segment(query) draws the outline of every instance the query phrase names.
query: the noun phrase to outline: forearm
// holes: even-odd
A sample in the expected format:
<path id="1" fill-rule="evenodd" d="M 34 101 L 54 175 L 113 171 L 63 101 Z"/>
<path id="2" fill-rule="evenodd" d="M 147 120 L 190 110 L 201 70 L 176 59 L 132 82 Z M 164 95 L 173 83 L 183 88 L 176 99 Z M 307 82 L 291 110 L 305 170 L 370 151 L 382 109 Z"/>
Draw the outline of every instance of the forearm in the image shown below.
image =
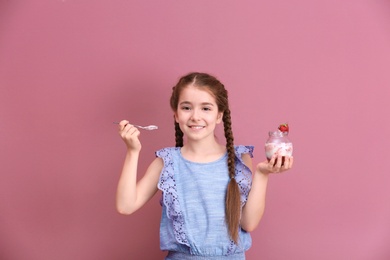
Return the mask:
<path id="1" fill-rule="evenodd" d="M 122 170 L 118 184 L 117 188 L 116 201 L 116 207 L 118 212 L 122 214 L 129 214 L 133 213 L 136 209 L 135 208 L 137 196 L 136 188 L 137 178 L 137 172 L 138 164 L 139 152 L 135 152 L 127 151 L 126 155 Z"/>
<path id="2" fill-rule="evenodd" d="M 245 230 L 249 232 L 253 231 L 258 225 L 263 215 L 265 207 L 266 192 L 268 180 L 268 173 L 266 174 L 262 173 L 258 170 L 256 170 L 253 175 L 252 182 L 252 187 L 250 192 L 248 196 L 248 199 L 243 209 L 241 221 L 241 227 Z"/>
<path id="3" fill-rule="evenodd" d="M 256 228 L 262 217 L 264 212 L 265 206 L 266 192 L 269 174 L 276 173 L 280 173 L 288 170 L 292 167 L 293 163 L 293 157 L 285 156 L 284 164 L 282 165 L 283 159 L 281 155 L 276 154 L 268 161 L 266 160 L 258 164 L 255 169 L 252 180 L 252 187 L 250 193 L 249 193 L 247 202 L 243 209 L 241 221 L 241 227 L 248 232 L 252 231 Z"/>

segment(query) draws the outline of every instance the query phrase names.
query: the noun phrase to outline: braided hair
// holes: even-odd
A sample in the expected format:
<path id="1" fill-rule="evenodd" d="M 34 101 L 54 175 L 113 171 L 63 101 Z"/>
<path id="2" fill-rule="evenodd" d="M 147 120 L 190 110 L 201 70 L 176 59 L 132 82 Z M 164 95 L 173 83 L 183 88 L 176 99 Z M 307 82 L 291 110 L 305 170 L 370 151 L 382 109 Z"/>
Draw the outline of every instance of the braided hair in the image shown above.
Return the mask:
<path id="1" fill-rule="evenodd" d="M 237 183 L 234 177 L 235 175 L 235 161 L 236 159 L 234 145 L 234 140 L 232 130 L 231 114 L 228 102 L 228 93 L 223 84 L 217 79 L 209 74 L 194 72 L 182 77 L 173 89 L 170 104 L 173 111 L 176 112 L 178 108 L 179 97 L 182 89 L 189 85 L 193 85 L 208 90 L 214 97 L 218 107 L 218 111 L 223 113 L 224 133 L 226 140 L 226 147 L 228 155 L 227 163 L 230 180 L 227 189 L 225 204 L 225 213 L 226 221 L 230 238 L 236 243 L 238 242 L 239 230 L 239 225 L 241 214 L 241 208 L 240 191 Z M 174 120 L 175 128 L 175 135 L 176 147 L 183 147 L 183 133 L 180 128 L 178 123 Z"/>

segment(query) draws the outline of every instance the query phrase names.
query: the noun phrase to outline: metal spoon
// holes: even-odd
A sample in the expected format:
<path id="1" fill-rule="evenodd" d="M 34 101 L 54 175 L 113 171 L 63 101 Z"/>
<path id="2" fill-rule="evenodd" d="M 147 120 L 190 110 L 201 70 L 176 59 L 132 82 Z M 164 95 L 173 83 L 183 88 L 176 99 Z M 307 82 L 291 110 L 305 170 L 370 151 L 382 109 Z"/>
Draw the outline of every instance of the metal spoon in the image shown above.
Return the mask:
<path id="1" fill-rule="evenodd" d="M 149 130 L 157 130 L 158 128 L 158 126 L 154 125 L 143 126 L 137 125 L 132 125 L 140 129 Z M 112 122 L 115 124 L 119 124 L 119 122 Z"/>

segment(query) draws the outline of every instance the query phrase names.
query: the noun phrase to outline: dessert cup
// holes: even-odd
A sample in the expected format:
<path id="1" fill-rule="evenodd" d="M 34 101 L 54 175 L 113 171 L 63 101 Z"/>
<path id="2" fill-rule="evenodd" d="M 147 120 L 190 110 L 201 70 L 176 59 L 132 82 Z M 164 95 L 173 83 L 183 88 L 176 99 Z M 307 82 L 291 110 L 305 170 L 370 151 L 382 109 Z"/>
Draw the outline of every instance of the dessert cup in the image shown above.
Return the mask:
<path id="1" fill-rule="evenodd" d="M 274 154 L 281 155 L 282 157 L 282 165 L 283 165 L 285 158 L 285 156 L 292 156 L 293 150 L 293 146 L 292 142 L 288 139 L 288 132 L 282 132 L 278 130 L 279 131 L 270 131 L 269 133 L 269 137 L 265 144 L 265 153 L 268 161 L 271 159 Z"/>

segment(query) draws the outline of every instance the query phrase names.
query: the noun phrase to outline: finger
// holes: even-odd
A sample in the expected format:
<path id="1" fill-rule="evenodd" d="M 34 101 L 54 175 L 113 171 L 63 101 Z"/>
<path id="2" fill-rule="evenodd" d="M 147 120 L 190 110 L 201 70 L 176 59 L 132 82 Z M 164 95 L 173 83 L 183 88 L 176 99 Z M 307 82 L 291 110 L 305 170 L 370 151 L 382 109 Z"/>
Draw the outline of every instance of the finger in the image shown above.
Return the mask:
<path id="1" fill-rule="evenodd" d="M 125 126 L 129 124 L 129 121 L 125 120 L 124 120 L 120 121 L 120 122 L 118 126 L 119 130 L 124 130 L 125 127 L 127 127 Z"/>
<path id="2" fill-rule="evenodd" d="M 291 157 L 287 157 L 286 155 L 284 165 L 284 170 L 288 170 L 288 169 L 292 168 L 293 161 L 293 157 L 289 156 Z"/>
<path id="3" fill-rule="evenodd" d="M 129 123 L 126 127 L 126 136 L 128 136 L 130 138 L 134 138 L 135 136 L 137 139 L 140 134 L 140 131 L 138 130 L 139 129 L 130 124 Z"/>
<path id="4" fill-rule="evenodd" d="M 128 123 L 123 125 L 121 130 L 119 131 L 121 136 L 122 136 L 122 138 L 126 139 L 130 138 L 132 133 L 133 133 L 135 127 L 132 126 L 132 125 Z"/>
<path id="5" fill-rule="evenodd" d="M 282 167 L 285 171 L 286 170 L 290 168 L 290 157 L 286 156 L 284 158 L 284 163 Z"/>
<path id="6" fill-rule="evenodd" d="M 292 155 L 290 158 L 289 168 L 292 168 L 294 159 Z"/>
<path id="7" fill-rule="evenodd" d="M 137 128 L 132 125 L 131 125 L 126 126 L 130 128 L 129 129 L 128 132 L 133 136 L 138 136 L 140 132 L 138 129 L 139 128 Z"/>
<path id="8" fill-rule="evenodd" d="M 274 154 L 271 158 L 268 164 L 268 168 L 271 170 L 272 170 L 276 163 L 276 154 Z"/>
<path id="9" fill-rule="evenodd" d="M 282 156 L 278 155 L 277 157 L 276 164 L 274 168 L 276 172 L 279 172 L 281 168 L 282 162 Z"/>

